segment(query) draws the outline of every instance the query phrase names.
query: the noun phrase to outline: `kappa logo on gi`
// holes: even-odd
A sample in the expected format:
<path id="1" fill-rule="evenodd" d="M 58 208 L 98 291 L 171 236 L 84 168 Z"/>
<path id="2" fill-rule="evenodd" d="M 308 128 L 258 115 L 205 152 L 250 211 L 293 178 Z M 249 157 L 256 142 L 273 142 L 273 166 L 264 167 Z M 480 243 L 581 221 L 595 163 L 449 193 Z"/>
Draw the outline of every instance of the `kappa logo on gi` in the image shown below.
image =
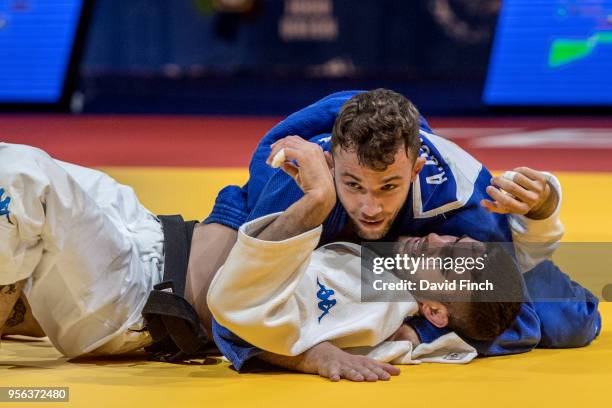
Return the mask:
<path id="1" fill-rule="evenodd" d="M 326 288 L 323 284 L 322 285 L 317 277 L 317 284 L 319 287 L 317 294 L 317 298 L 321 300 L 318 304 L 318 308 L 323 312 L 318 318 L 319 323 L 324 316 L 328 314 L 332 307 L 336 305 L 337 301 L 329 298 L 334 295 L 335 291 L 331 289 Z"/>
<path id="2" fill-rule="evenodd" d="M 8 195 L 7 197 L 3 199 L 4 193 L 5 195 L 5 191 L 4 189 L 0 187 L 0 216 L 6 216 L 7 220 L 11 225 L 12 223 L 9 216 L 10 215 L 9 206 L 11 199 Z"/>

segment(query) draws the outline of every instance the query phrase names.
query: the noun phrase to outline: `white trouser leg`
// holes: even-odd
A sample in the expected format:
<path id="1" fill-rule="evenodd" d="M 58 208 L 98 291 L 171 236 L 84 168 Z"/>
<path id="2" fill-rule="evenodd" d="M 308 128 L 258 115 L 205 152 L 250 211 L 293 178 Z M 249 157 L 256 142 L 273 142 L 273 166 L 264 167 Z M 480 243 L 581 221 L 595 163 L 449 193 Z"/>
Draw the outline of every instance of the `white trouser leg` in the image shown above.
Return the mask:
<path id="1" fill-rule="evenodd" d="M 41 150 L 26 146 L 0 143 L 0 188 L 4 190 L 0 202 L 8 204 L 0 219 L 0 284 L 6 284 L 29 278 L 28 298 L 35 316 L 55 346 L 66 355 L 73 356 L 93 350 L 138 321 L 149 291 L 161 278 L 163 236 L 159 222 L 139 202 L 131 189 L 120 185 L 103 173 L 54 160 Z"/>

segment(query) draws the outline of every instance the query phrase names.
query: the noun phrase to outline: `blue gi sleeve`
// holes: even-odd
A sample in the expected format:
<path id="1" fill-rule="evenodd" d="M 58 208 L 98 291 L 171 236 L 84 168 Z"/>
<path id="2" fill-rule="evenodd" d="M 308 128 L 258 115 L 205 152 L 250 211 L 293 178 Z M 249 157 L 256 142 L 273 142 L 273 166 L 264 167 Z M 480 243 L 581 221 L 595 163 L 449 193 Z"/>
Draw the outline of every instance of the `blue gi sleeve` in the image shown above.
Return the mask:
<path id="1" fill-rule="evenodd" d="M 204 224 L 217 223 L 227 226 L 236 230 L 245 222 L 249 214 L 247 203 L 247 186 L 240 187 L 235 185 L 231 185 L 222 189 L 217 196 L 213 209 L 208 217 L 204 220 Z"/>
<path id="2" fill-rule="evenodd" d="M 542 336 L 539 347 L 546 348 L 566 348 L 586 346 L 592 342 L 601 330 L 601 316 L 598 310 L 598 299 L 591 292 L 572 280 L 565 274 L 552 261 L 544 261 L 523 275 L 536 311 L 540 319 L 540 327 Z"/>
<path id="3" fill-rule="evenodd" d="M 230 360 L 235 369 L 239 372 L 243 372 L 247 370 L 248 366 L 247 362 L 250 362 L 264 351 L 256 347 L 245 341 L 226 328 L 222 326 L 212 317 L 212 328 L 213 340 L 223 355 Z"/>

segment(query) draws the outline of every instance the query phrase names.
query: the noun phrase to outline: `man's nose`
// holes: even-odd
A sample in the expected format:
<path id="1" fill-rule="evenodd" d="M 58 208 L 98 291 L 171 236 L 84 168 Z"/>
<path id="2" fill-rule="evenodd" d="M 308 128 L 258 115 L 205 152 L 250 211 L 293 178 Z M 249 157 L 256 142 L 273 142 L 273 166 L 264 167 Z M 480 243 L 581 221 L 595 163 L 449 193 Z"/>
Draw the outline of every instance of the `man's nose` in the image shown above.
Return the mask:
<path id="1" fill-rule="evenodd" d="M 367 217 L 375 217 L 382 212 L 382 207 L 379 200 L 372 195 L 368 194 L 364 198 L 361 208 L 362 214 Z"/>

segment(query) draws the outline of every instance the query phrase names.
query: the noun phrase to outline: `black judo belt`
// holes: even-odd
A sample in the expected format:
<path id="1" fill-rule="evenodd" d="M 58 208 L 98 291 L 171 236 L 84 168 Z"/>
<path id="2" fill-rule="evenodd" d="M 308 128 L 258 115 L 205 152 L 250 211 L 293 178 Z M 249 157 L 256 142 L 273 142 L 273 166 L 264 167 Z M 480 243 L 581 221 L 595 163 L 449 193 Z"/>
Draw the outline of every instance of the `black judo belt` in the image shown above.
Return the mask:
<path id="1" fill-rule="evenodd" d="M 163 227 L 164 239 L 164 268 L 163 281 L 155 286 L 150 294 L 142 312 L 149 332 L 153 340 L 153 344 L 145 348 L 152 360 L 170 362 L 180 362 L 194 358 L 200 358 L 204 356 L 209 339 L 207 332 L 200 322 L 199 318 L 195 310 L 184 298 L 187 272 L 192 236 L 197 221 L 185 222 L 180 215 L 173 216 L 159 216 Z"/>

